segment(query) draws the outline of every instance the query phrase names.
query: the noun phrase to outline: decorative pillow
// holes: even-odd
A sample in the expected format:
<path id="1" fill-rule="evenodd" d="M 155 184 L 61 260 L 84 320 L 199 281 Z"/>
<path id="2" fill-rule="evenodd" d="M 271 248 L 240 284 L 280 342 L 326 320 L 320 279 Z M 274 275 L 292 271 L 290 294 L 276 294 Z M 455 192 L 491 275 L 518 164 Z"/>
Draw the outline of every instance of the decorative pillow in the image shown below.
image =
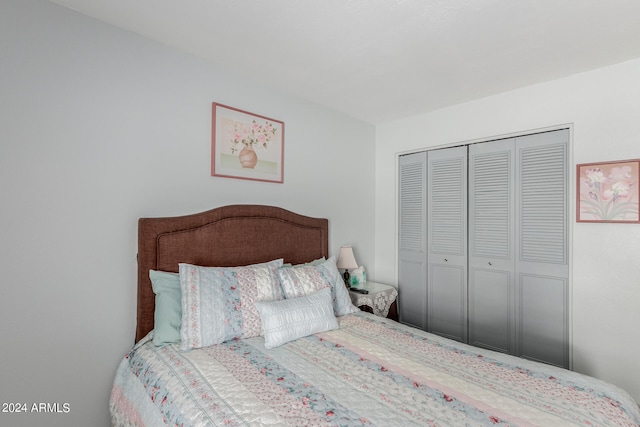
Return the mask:
<path id="1" fill-rule="evenodd" d="M 181 303 L 181 292 L 179 276 L 177 273 L 172 273 L 154 270 L 150 270 L 149 275 L 155 295 L 154 327 L 153 338 L 153 343 L 157 346 L 162 346 L 168 344 L 180 342 L 180 331 L 182 310 Z"/>
<path id="2" fill-rule="evenodd" d="M 329 278 L 324 275 L 318 266 L 298 266 L 296 267 L 284 267 L 277 270 L 278 276 L 285 298 L 295 298 L 302 297 L 325 288 L 331 288 L 331 283 Z"/>
<path id="3" fill-rule="evenodd" d="M 256 302 L 255 305 L 261 317 L 266 348 L 274 348 L 294 340 L 316 333 L 337 329 L 338 323 L 334 314 L 330 288 L 324 288 L 322 290 L 303 297 L 269 302 Z"/>
<path id="4" fill-rule="evenodd" d="M 181 340 L 180 349 L 184 351 L 221 343 L 232 339 L 259 336 L 262 332 L 261 321 L 255 305 L 255 301 L 269 301 L 282 299 L 282 293 L 277 278 L 276 269 L 282 265 L 282 259 L 258 266 L 236 267 L 201 267 L 183 263 L 179 264 L 179 272 L 182 295 Z"/>
<path id="5" fill-rule="evenodd" d="M 285 298 L 294 298 L 304 296 L 322 289 L 330 286 L 334 309 L 335 316 L 342 316 L 359 311 L 359 309 L 353 305 L 343 280 L 337 268 L 335 257 L 331 257 L 327 261 L 315 266 L 299 266 L 278 268 L 278 276 Z"/>

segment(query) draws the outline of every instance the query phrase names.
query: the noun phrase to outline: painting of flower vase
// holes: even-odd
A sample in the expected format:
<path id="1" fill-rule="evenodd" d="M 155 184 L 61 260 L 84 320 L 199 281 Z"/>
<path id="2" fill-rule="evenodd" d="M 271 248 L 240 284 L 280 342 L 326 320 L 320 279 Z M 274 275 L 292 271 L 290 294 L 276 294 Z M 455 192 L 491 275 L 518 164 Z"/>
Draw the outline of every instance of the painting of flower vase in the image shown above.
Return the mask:
<path id="1" fill-rule="evenodd" d="M 212 137 L 212 176 L 216 176 L 283 183 L 283 176 L 284 123 L 280 121 L 213 102 Z"/>

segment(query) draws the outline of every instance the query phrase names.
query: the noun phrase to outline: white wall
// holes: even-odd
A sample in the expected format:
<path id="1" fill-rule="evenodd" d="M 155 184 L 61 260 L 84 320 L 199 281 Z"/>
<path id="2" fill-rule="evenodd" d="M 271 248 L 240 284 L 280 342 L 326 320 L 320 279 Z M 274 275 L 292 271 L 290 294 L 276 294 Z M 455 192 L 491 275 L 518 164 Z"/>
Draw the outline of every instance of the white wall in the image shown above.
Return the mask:
<path id="1" fill-rule="evenodd" d="M 396 223 L 396 161 L 397 153 L 515 133 L 566 124 L 573 125 L 573 172 L 577 163 L 640 158 L 640 59 L 566 78 L 525 88 L 378 126 L 376 148 L 376 264 L 375 274 L 378 280 L 396 283 L 395 228 L 387 225 Z M 576 223 L 574 214 L 571 219 L 572 245 L 572 328 L 573 366 L 575 370 L 612 382 L 626 389 L 640 403 L 640 342 L 638 338 L 640 289 L 640 224 L 606 224 Z M 572 171 L 572 191 L 570 199 L 575 204 L 575 178 Z"/>
<path id="2" fill-rule="evenodd" d="M 42 0 L 3 0 L 0 12 L 0 268 L 3 278 L 0 288 L 0 398 L 2 402 L 70 403 L 70 414 L 0 414 L 0 425 L 108 426 L 108 399 L 117 363 L 133 343 L 135 322 L 137 218 L 192 213 L 231 203 L 272 204 L 307 215 L 330 218 L 330 252 L 336 255 L 342 242 L 353 243 L 359 262 L 373 269 L 373 215 L 373 193 L 375 126 L 294 98 L 207 63 Z M 284 184 L 210 177 L 211 102 L 215 101 L 285 121 L 285 157 Z"/>

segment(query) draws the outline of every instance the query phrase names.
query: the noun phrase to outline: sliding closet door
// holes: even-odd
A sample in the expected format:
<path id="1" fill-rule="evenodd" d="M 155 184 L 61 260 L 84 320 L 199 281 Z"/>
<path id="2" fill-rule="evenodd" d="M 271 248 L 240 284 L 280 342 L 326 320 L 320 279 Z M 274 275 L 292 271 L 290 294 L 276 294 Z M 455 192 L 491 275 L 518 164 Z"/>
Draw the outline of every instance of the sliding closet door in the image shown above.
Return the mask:
<path id="1" fill-rule="evenodd" d="M 512 354 L 515 350 L 515 218 L 515 138 L 471 145 L 469 149 L 469 344 Z"/>
<path id="2" fill-rule="evenodd" d="M 518 170 L 516 184 L 519 189 L 516 193 L 518 224 L 517 228 L 516 253 L 517 330 L 516 355 L 569 368 L 568 287 L 569 270 L 568 253 L 568 176 L 568 152 L 569 130 L 561 130 L 516 138 Z"/>
<path id="3" fill-rule="evenodd" d="M 467 146 L 428 151 L 427 221 L 428 225 L 427 239 L 428 243 L 427 326 L 428 331 L 466 343 L 467 335 L 467 199 Z"/>
<path id="4" fill-rule="evenodd" d="M 427 329 L 427 215 L 426 205 L 427 167 L 427 152 L 420 152 L 399 157 L 399 234 L 398 283 L 399 293 L 398 297 L 399 321 L 424 330 Z"/>

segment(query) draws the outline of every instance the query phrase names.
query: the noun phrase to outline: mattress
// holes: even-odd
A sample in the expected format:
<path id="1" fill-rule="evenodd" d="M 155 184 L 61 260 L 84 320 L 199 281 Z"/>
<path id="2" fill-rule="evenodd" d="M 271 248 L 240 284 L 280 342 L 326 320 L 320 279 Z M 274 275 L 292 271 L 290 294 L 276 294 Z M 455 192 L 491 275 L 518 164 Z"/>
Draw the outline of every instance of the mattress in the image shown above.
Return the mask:
<path id="1" fill-rule="evenodd" d="M 567 370 L 457 343 L 368 313 L 358 313 L 338 318 L 341 328 L 299 339 L 273 349 L 265 349 L 263 337 L 236 340 L 182 353 L 176 344 L 157 348 L 151 341 L 151 334 L 141 341 L 123 358 L 116 373 L 110 401 L 113 424 L 120 426 L 183 426 L 244 425 L 267 426 L 283 425 L 400 426 L 640 426 L 639 408 L 626 392 L 608 383 Z"/>

